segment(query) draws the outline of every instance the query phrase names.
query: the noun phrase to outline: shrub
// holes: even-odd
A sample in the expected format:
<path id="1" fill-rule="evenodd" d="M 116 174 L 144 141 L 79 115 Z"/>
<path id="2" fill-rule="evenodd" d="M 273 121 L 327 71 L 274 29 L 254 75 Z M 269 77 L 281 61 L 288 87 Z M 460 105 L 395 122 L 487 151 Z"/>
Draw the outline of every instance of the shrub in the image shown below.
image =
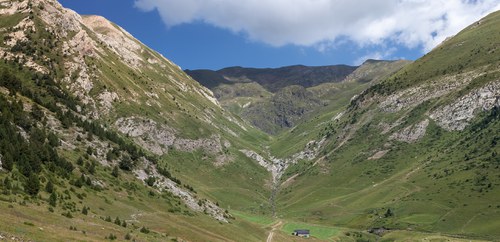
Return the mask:
<path id="1" fill-rule="evenodd" d="M 111 233 L 109 233 L 111 234 L 104 238 L 107 239 L 112 240 L 116 240 L 117 238 L 117 236 Z"/>
<path id="2" fill-rule="evenodd" d="M 62 215 L 68 218 L 73 218 L 73 217 L 70 211 L 69 211 L 65 213 L 62 213 Z"/>
<path id="3" fill-rule="evenodd" d="M 85 205 L 82 209 L 82 214 L 87 215 L 88 213 L 88 209 Z"/>
<path id="4" fill-rule="evenodd" d="M 149 229 L 143 226 L 140 230 L 141 233 L 143 233 L 147 234 L 151 231 Z"/>
<path id="5" fill-rule="evenodd" d="M 119 175 L 119 171 L 118 166 L 114 166 L 114 167 L 111 174 L 115 177 L 118 177 Z"/>
<path id="6" fill-rule="evenodd" d="M 152 176 L 151 176 L 149 177 L 148 177 L 145 181 L 148 186 L 154 186 L 155 182 L 156 182 L 156 178 Z"/>

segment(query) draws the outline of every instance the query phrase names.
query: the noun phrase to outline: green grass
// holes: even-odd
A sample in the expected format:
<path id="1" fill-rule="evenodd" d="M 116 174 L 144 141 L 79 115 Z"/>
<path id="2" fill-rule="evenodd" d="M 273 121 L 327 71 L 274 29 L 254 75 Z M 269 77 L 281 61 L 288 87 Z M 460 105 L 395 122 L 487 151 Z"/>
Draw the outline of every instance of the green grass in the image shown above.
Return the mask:
<path id="1" fill-rule="evenodd" d="M 431 237 L 439 241 L 455 237 L 490 240 L 500 236 L 494 227 L 498 226 L 500 207 L 495 199 L 500 193 L 498 170 L 499 164 L 498 132 L 500 123 L 491 112 L 481 112 L 465 130 L 451 132 L 444 130 L 431 120 L 423 140 L 410 144 L 388 139 L 391 134 L 428 118 L 429 113 L 438 107 L 451 103 L 475 89 L 497 80 L 499 73 L 490 67 L 499 61 L 498 55 L 482 55 L 474 54 L 466 59 L 464 50 L 468 48 L 493 51 L 499 43 L 491 38 L 498 35 L 495 25 L 499 20 L 500 13 L 495 13 L 475 28 L 469 28 L 425 57 L 406 67 L 393 77 L 376 85 L 367 92 L 374 90 L 386 90 L 379 92 L 387 94 L 421 83 L 439 81 L 445 69 L 446 75 L 453 75 L 477 68 L 491 71 L 486 75 L 480 76 L 468 84 L 446 95 L 396 113 L 385 113 L 378 108 L 378 104 L 384 97 L 366 95 L 360 99 L 366 101 L 349 105 L 350 110 L 337 122 L 327 121 L 337 113 L 334 108 L 320 116 L 311 119 L 278 137 L 278 141 L 272 144 L 271 149 L 274 153 L 286 156 L 300 150 L 304 143 L 320 133 L 328 125 L 332 133 L 321 155 L 324 159 L 313 168 L 302 162 L 291 166 L 285 174 L 284 179 L 299 173 L 293 182 L 282 188 L 278 197 L 278 215 L 286 219 L 303 221 L 307 223 L 329 225 L 359 229 L 382 226 L 398 230 L 426 231 L 430 233 L 421 236 L 416 233 L 415 238 Z M 381 122 L 392 124 L 398 119 L 402 122 L 386 134 L 382 134 Z M 385 156 L 377 160 L 367 160 L 371 155 L 380 150 L 388 150 Z M 387 236 L 387 240 L 403 240 L 395 234 L 414 236 L 410 232 L 393 233 Z M 384 215 L 389 208 L 395 214 L 388 217 Z M 455 47 L 466 40 L 464 49 Z M 347 136 L 349 140 L 344 144 L 341 138 Z M 457 69 L 460 64 L 464 66 L 463 70 Z M 483 38 L 475 41 L 469 39 Z"/>
<path id="2" fill-rule="evenodd" d="M 343 111 L 348 104 L 350 99 L 356 94 L 368 88 L 369 84 L 354 83 L 346 83 L 334 84 L 335 88 L 339 89 L 338 93 L 328 98 L 331 101 L 329 105 L 314 112 L 300 122 L 295 127 L 276 136 L 275 140 L 270 144 L 270 150 L 273 155 L 277 157 L 285 157 L 293 155 L 295 153 L 302 151 L 307 143 L 312 140 L 318 140 L 322 138 L 321 133 L 327 123 L 331 122 L 333 118 Z"/>
<path id="3" fill-rule="evenodd" d="M 496 234 L 490 221 L 495 221 L 500 211 L 494 198 L 500 194 L 500 189 L 495 185 L 499 179 L 494 170 L 498 165 L 490 156 L 499 147 L 491 146 L 492 139 L 496 139 L 494 135 L 486 135 L 494 133 L 500 123 L 495 120 L 479 130 L 473 130 L 489 114 L 483 114 L 464 132 L 446 132 L 431 123 L 423 140 L 416 144 L 393 143 L 390 151 L 380 160 L 366 160 L 384 141 L 387 137 L 378 135 L 378 128 L 374 124 L 351 137 L 353 141 L 328 156 L 328 160 L 319 167 L 314 167 L 302 172 L 291 185 L 282 189 L 278 200 L 279 214 L 288 219 L 303 219 L 309 223 L 332 224 L 344 227 L 361 228 L 383 226 L 404 229 L 410 228 L 423 231 L 438 231 L 475 238 L 494 238 Z M 394 217 L 384 218 L 384 214 L 389 208 L 395 213 Z M 467 156 L 474 160 L 465 162 Z"/>
<path id="4" fill-rule="evenodd" d="M 237 211 L 232 211 L 232 214 L 236 216 L 237 219 L 242 219 L 249 222 L 259 224 L 265 226 L 269 226 L 273 224 L 276 220 L 272 218 L 266 216 L 262 216 L 251 214 L 241 212 Z"/>
<path id="5" fill-rule="evenodd" d="M 342 229 L 334 227 L 330 227 L 318 225 L 314 225 L 305 223 L 290 222 L 286 222 L 283 226 L 282 231 L 290 235 L 294 230 L 299 229 L 306 229 L 310 230 L 310 233 L 311 237 L 317 238 L 323 240 L 327 240 L 335 236 L 337 236 L 341 233 Z"/>
<path id="6" fill-rule="evenodd" d="M 414 214 L 416 215 L 411 215 L 407 217 L 401 218 L 401 221 L 404 222 L 411 224 L 432 224 L 436 222 L 440 218 L 438 217 L 442 217 L 438 215 L 440 214 Z"/>
<path id="7" fill-rule="evenodd" d="M 232 157 L 228 163 L 221 166 L 213 164 L 217 155 L 201 150 L 188 152 L 171 149 L 157 160 L 184 184 L 193 187 L 198 199 L 210 199 L 236 216 L 227 223 L 220 223 L 203 213 L 191 211 L 179 198 L 167 193 L 158 193 L 135 178 L 131 172 L 122 171 L 119 179 L 112 176 L 110 167 L 98 166 L 95 175 L 76 165 L 69 179 L 60 177 L 44 168 L 40 174 L 43 186 L 48 178 L 54 181 L 59 199 L 56 208 L 49 208 L 49 194 L 42 190 L 36 198 L 26 197 L 21 189 L 26 178 L 17 171 L 0 173 L 0 181 L 9 176 L 14 188 L 5 190 L 1 183 L 0 212 L 0 231 L 40 241 L 102 240 L 111 233 L 122 239 L 128 232 L 139 241 L 187 240 L 192 241 L 222 241 L 226 240 L 263 241 L 276 220 L 270 217 L 269 197 L 271 193 L 270 174 L 262 167 L 240 153 L 240 149 L 269 150 L 272 156 L 287 157 L 304 149 L 304 144 L 330 134 L 320 155 L 323 159 L 314 166 L 312 161 L 300 161 L 288 169 L 283 180 L 297 174 L 296 180 L 280 188 L 277 199 L 277 216 L 285 222 L 282 231 L 288 235 L 295 229 L 310 229 L 313 237 L 323 240 L 347 239 L 354 240 L 347 232 L 371 239 L 376 236 L 365 233 L 369 228 L 384 227 L 392 230 L 380 240 L 403 240 L 407 238 L 441 240 L 460 238 L 493 240 L 499 237 L 500 215 L 499 137 L 500 123 L 498 114 L 481 112 L 464 131 L 447 132 L 431 120 L 423 139 L 411 144 L 388 139 L 392 133 L 424 120 L 437 107 L 448 104 L 475 89 L 498 79 L 498 46 L 500 13 L 494 13 L 480 24 L 466 29 L 458 35 L 421 59 L 373 87 L 362 80 L 337 84 L 326 84 L 306 90 L 331 102 L 312 112 L 295 127 L 276 136 L 270 136 L 252 127 L 236 117 L 243 127 L 228 119 L 230 114 L 196 92 L 201 87 L 168 62 L 139 70 L 128 67 L 113 51 L 106 50 L 101 60 L 86 58 L 88 64 L 100 70 L 90 94 L 93 98 L 106 89 L 117 93 L 121 97 L 111 112 L 101 118 L 106 127 L 112 127 L 117 118 L 131 116 L 154 120 L 176 130 L 178 138 L 201 139 L 217 134 L 232 145 L 222 152 Z M 442 76 L 462 73 L 478 68 L 490 72 L 456 91 L 397 113 L 385 113 L 378 109 L 378 103 L 385 94 L 430 81 L 439 81 Z M 38 45 L 53 62 L 55 72 L 51 74 L 58 80 L 66 74 L 62 64 L 64 56 L 58 53 L 60 42 L 52 49 Z M 84 153 L 87 143 L 73 142 L 58 155 L 74 162 Z M 69 183 L 83 173 L 105 184 L 101 191 L 84 185 L 80 188 Z M 29 71 L 4 62 L 1 66 L 14 69 L 26 88 L 35 89 L 34 78 Z M 248 100 L 260 101 L 271 96 L 256 85 L 249 95 L 263 95 L 255 99 L 237 99 L 230 105 L 240 105 Z M 0 27 L 13 26 L 23 15 L 1 16 Z M 402 123 L 389 132 L 381 135 L 381 122 L 392 123 L 400 119 Z M 108 217 L 127 221 L 127 228 L 103 220 Z M 47 39 L 51 36 L 48 32 L 38 30 L 33 40 Z M 381 149 L 389 151 L 382 158 L 374 160 L 368 158 Z M 32 104 L 28 97 L 12 96 L 11 100 Z M 368 88 L 368 92 L 354 103 L 350 98 Z M 103 149 L 117 147 L 112 142 L 101 140 Z M 79 127 L 59 130 L 64 133 L 82 132 Z M 331 120 L 343 110 L 347 113 L 337 121 Z M 80 213 L 84 206 L 90 207 L 89 216 Z M 145 57 L 159 56 L 146 48 Z M 35 19 L 38 29 L 44 29 L 41 20 Z M 150 229 L 148 234 L 139 232 L 142 227 Z M 158 98 L 148 96 L 147 92 L 156 92 Z M 177 85 L 175 81 L 184 83 L 187 90 Z M 42 101 L 54 97 L 41 97 Z"/>
<path id="8" fill-rule="evenodd" d="M 9 15 L 5 15 L 0 17 L 0 28 L 4 28 L 13 27 L 18 24 L 21 20 L 27 17 L 27 14 L 23 13 L 14 13 L 16 14 Z"/>
<path id="9" fill-rule="evenodd" d="M 270 177 L 264 169 L 254 162 L 242 155 L 233 158 L 236 159 L 220 167 L 213 166 L 213 157 L 207 159 L 207 154 L 201 151 L 189 153 L 172 150 L 163 159 L 168 166 L 174 176 L 180 178 L 185 183 L 194 187 L 198 193 L 218 202 L 223 208 L 258 213 L 269 213 L 269 207 L 268 200 L 270 192 L 266 187 L 265 183 Z"/>

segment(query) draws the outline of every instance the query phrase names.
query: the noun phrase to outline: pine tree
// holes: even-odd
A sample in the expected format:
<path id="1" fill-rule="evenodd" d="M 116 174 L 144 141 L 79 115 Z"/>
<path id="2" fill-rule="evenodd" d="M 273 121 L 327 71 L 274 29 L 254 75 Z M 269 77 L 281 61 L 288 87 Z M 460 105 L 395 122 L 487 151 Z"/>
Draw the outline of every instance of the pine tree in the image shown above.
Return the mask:
<path id="1" fill-rule="evenodd" d="M 47 139 L 48 137 L 49 145 L 52 147 L 56 147 L 60 146 L 60 142 L 61 143 L 58 137 L 53 133 L 51 132 L 49 133 Z"/>
<path id="2" fill-rule="evenodd" d="M 384 215 L 386 218 L 389 217 L 393 216 L 394 214 L 390 208 L 388 208 L 388 209 Z"/>
<path id="3" fill-rule="evenodd" d="M 77 161 L 77 165 L 82 166 L 83 164 L 83 158 L 81 157 L 79 157 Z"/>
<path id="4" fill-rule="evenodd" d="M 91 177 L 87 177 L 85 181 L 86 185 L 88 186 L 92 186 L 92 182 L 90 178 Z"/>
<path id="5" fill-rule="evenodd" d="M 40 107 L 36 104 L 32 105 L 32 107 L 31 114 L 33 118 L 39 121 L 40 121 L 44 118 L 44 114 Z"/>
<path id="6" fill-rule="evenodd" d="M 49 180 L 46 185 L 45 187 L 45 191 L 48 193 L 53 193 L 54 191 L 54 186 L 51 180 Z"/>
<path id="7" fill-rule="evenodd" d="M 31 173 L 26 182 L 25 189 L 25 191 L 29 194 L 33 196 L 36 196 L 38 193 L 40 189 L 40 183 L 38 175 L 34 174 L 36 173 Z"/>
<path id="8" fill-rule="evenodd" d="M 117 225 L 121 225 L 121 221 L 120 221 L 119 217 L 116 217 L 115 221 L 113 222 Z"/>
<path id="9" fill-rule="evenodd" d="M 122 159 L 119 163 L 119 167 L 123 170 L 132 171 L 135 165 L 132 159 L 128 155 L 124 155 L 123 154 Z"/>
<path id="10" fill-rule="evenodd" d="M 5 178 L 3 182 L 4 188 L 5 190 L 9 190 L 13 187 L 12 186 L 11 182 L 8 176 L 6 177 Z"/>
<path id="11" fill-rule="evenodd" d="M 93 162 L 89 164 L 88 168 L 88 172 L 91 174 L 95 174 L 96 168 L 96 166 L 94 162 Z"/>
<path id="12" fill-rule="evenodd" d="M 10 171 L 12 170 L 14 162 L 11 154 L 9 153 L 5 153 L 2 158 L 2 166 L 5 170 Z"/>
<path id="13" fill-rule="evenodd" d="M 57 203 L 57 196 L 55 192 L 52 192 L 49 198 L 49 205 L 53 207 L 56 207 Z"/>
<path id="14" fill-rule="evenodd" d="M 118 177 L 119 175 L 119 171 L 118 166 L 114 166 L 114 167 L 111 174 L 115 177 Z"/>
<path id="15" fill-rule="evenodd" d="M 93 154 L 93 150 L 92 147 L 88 146 L 86 152 L 88 155 L 92 155 Z"/>

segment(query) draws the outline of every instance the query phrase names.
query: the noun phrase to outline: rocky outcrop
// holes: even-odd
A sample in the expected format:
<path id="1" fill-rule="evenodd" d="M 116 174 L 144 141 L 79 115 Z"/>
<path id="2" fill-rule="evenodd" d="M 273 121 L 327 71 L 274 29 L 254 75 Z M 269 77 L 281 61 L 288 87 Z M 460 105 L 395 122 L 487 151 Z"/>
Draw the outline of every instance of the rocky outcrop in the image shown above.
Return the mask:
<path id="1" fill-rule="evenodd" d="M 441 97 L 453 91 L 463 87 L 479 76 L 485 73 L 481 70 L 478 70 L 469 72 L 440 78 L 427 82 L 419 86 L 406 89 L 393 94 L 389 96 L 378 105 L 383 111 L 392 113 L 394 112 L 398 112 L 404 109 L 415 107 L 424 102 L 431 99 Z"/>
<path id="2" fill-rule="evenodd" d="M 228 223 L 226 217 L 230 217 L 232 215 L 227 214 L 224 210 L 211 201 L 207 199 L 198 199 L 197 196 L 183 188 L 181 186 L 170 179 L 159 174 L 157 170 L 155 165 L 151 164 L 149 161 L 145 161 L 140 169 L 133 170 L 137 178 L 143 181 L 150 177 L 155 177 L 156 179 L 154 186 L 159 191 L 165 190 L 180 198 L 186 205 L 187 207 L 196 212 L 202 212 L 207 214 L 217 220 L 223 222 Z M 146 174 L 146 167 L 148 172 Z"/>
<path id="3" fill-rule="evenodd" d="M 144 148 L 156 154 L 160 155 L 164 154 L 168 152 L 168 147 L 172 146 L 176 138 L 175 134 L 176 132 L 175 130 L 165 125 L 159 124 L 152 120 L 148 120 L 139 118 L 119 118 L 115 123 L 115 125 L 120 132 L 134 138 L 134 141 Z"/>
<path id="4" fill-rule="evenodd" d="M 30 11 L 28 9 L 28 2 L 26 1 L 4 1 L 0 2 L 0 14 L 3 15 L 11 15 L 15 13 L 21 11 L 26 12 Z"/>
<path id="5" fill-rule="evenodd" d="M 450 131 L 459 130 L 463 130 L 477 114 L 478 111 L 485 111 L 490 110 L 494 107 L 500 107 L 500 80 L 496 80 L 481 88 L 472 91 L 466 95 L 460 98 L 451 104 L 441 107 L 431 113 L 430 117 L 435 120 L 440 127 Z"/>
<path id="6" fill-rule="evenodd" d="M 40 11 L 40 16 L 43 21 L 47 24 L 48 28 L 60 38 L 65 38 L 74 33 L 81 31 L 81 23 L 82 19 L 80 15 L 73 11 L 69 9 L 63 8 L 59 2 L 55 0 L 32 0 L 32 6 L 43 7 L 43 10 Z"/>
<path id="7" fill-rule="evenodd" d="M 242 149 L 244 150 L 239 150 L 246 156 L 251 159 L 257 161 L 259 165 L 265 168 L 271 173 L 273 183 L 275 183 L 281 176 L 283 172 L 286 167 L 286 162 L 281 161 L 283 160 L 271 158 L 272 159 L 266 159 L 262 156 L 255 152 L 250 150 L 246 150 Z"/>
<path id="8" fill-rule="evenodd" d="M 106 114 L 107 114 L 112 110 L 114 102 L 119 100 L 119 96 L 114 92 L 105 91 L 101 93 L 100 93 L 97 98 L 101 107 L 101 110 Z"/>
<path id="9" fill-rule="evenodd" d="M 208 138 L 193 139 L 189 139 L 178 137 L 178 132 L 174 129 L 164 124 L 159 124 L 151 119 L 136 118 L 130 117 L 132 118 L 121 118 L 116 121 L 115 125 L 120 132 L 134 138 L 135 142 L 144 148 L 158 155 L 168 154 L 169 148 L 174 148 L 181 151 L 190 152 L 200 149 L 211 155 L 215 155 L 216 157 L 214 163 L 215 165 L 219 166 L 232 160 L 231 156 L 227 155 L 224 151 L 231 146 L 230 142 L 222 139 L 219 135 L 214 135 Z"/>
<path id="10" fill-rule="evenodd" d="M 239 151 L 244 154 L 249 158 L 254 160 L 258 162 L 258 164 L 265 168 L 271 173 L 273 183 L 277 183 L 283 174 L 286 169 L 291 165 L 296 163 L 300 160 L 311 160 L 315 158 L 326 139 L 324 138 L 319 141 L 311 140 L 313 141 L 308 142 L 304 150 L 295 154 L 288 158 L 277 158 L 272 156 L 268 154 L 268 159 L 253 151 L 243 149 Z"/>
<path id="11" fill-rule="evenodd" d="M 389 138 L 390 139 L 396 140 L 408 143 L 413 143 L 419 140 L 424 137 L 428 124 L 429 126 L 429 121 L 430 120 L 426 119 L 416 124 L 409 126 L 398 132 L 392 134 Z"/>
<path id="12" fill-rule="evenodd" d="M 126 63 L 133 67 L 137 67 L 141 66 L 144 61 L 143 57 L 140 54 L 142 48 L 140 44 L 135 41 L 131 34 L 130 34 L 123 29 L 113 24 L 106 19 L 100 16 L 86 16 L 82 18 L 83 24 L 94 31 L 99 40 L 106 44 L 109 48 L 119 56 L 123 58 Z"/>
<path id="13" fill-rule="evenodd" d="M 367 159 L 369 160 L 376 160 L 380 159 L 387 154 L 390 150 L 382 150 L 378 151 L 372 155 L 372 156 Z"/>

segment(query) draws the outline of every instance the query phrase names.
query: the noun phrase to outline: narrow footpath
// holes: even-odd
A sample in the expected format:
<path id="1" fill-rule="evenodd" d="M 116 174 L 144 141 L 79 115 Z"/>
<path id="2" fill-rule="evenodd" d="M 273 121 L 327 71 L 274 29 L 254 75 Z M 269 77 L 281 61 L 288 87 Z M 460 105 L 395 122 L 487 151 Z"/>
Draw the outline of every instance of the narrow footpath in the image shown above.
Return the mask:
<path id="1" fill-rule="evenodd" d="M 281 228 L 283 224 L 284 223 L 280 220 L 275 224 L 273 225 L 271 231 L 270 231 L 266 241 L 268 242 L 272 242 L 274 234 L 275 231 L 281 229 Z"/>

